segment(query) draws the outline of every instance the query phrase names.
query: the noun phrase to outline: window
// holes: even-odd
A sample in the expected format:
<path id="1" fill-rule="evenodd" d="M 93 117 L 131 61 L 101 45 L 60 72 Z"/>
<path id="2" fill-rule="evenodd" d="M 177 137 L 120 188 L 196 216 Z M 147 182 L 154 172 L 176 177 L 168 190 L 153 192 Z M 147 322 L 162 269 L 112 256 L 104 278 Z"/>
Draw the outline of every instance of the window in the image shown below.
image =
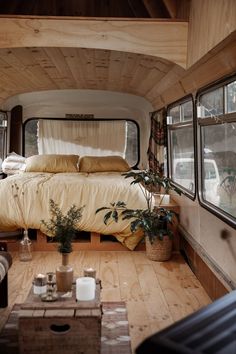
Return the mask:
<path id="1" fill-rule="evenodd" d="M 126 159 L 130 166 L 135 167 L 139 161 L 139 128 L 136 122 L 131 120 L 117 119 L 88 119 L 84 120 L 56 119 L 43 118 L 39 119 L 34 118 L 27 121 L 24 126 L 24 153 L 26 157 L 38 154 L 47 153 L 74 153 L 80 155 L 104 156 L 105 155 L 120 155 Z"/>
<path id="2" fill-rule="evenodd" d="M 2 170 L 2 163 L 4 159 L 6 156 L 6 146 L 7 140 L 6 142 L 7 132 L 7 115 L 5 112 L 1 112 L 0 110 L 0 173 Z"/>
<path id="3" fill-rule="evenodd" d="M 201 154 L 199 183 L 200 187 L 200 198 L 201 202 L 221 216 L 232 221 L 236 216 L 236 80 L 231 80 L 200 94 L 198 98 L 198 129 L 200 144 L 200 154 Z"/>
<path id="4" fill-rule="evenodd" d="M 193 103 L 191 97 L 183 101 L 176 104 L 168 109 L 168 126 L 169 160 L 169 174 L 171 179 L 189 195 L 193 197 L 195 193 L 195 179 L 194 156 L 194 144 L 193 121 Z"/>

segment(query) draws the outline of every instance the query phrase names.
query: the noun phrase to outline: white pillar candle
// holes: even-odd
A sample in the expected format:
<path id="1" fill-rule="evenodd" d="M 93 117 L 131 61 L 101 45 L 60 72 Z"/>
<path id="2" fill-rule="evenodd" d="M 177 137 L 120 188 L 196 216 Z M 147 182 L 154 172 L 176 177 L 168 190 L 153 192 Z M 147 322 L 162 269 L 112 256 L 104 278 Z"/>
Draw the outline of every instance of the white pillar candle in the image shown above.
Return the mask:
<path id="1" fill-rule="evenodd" d="M 94 299 L 95 297 L 95 287 L 96 289 L 95 279 L 90 277 L 81 277 L 76 279 L 76 299 L 79 301 L 89 301 Z"/>

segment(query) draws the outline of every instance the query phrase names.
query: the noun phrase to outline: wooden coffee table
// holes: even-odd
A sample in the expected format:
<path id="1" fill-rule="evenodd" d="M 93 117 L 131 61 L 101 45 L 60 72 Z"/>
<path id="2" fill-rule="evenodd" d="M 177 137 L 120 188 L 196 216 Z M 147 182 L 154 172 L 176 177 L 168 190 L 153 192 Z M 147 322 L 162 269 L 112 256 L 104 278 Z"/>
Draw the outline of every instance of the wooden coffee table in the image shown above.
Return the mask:
<path id="1" fill-rule="evenodd" d="M 60 293 L 58 300 L 54 302 L 43 302 L 38 295 L 33 294 L 32 288 L 26 300 L 22 305 L 19 313 L 19 343 L 20 353 L 42 353 L 63 354 L 67 352 L 71 354 L 85 353 L 90 354 L 100 353 L 101 349 L 101 326 L 102 308 L 100 298 L 100 294 L 101 286 L 100 281 L 96 281 L 96 295 L 94 300 L 90 301 L 76 301 L 75 290 L 74 284 L 71 297 L 63 297 Z"/>

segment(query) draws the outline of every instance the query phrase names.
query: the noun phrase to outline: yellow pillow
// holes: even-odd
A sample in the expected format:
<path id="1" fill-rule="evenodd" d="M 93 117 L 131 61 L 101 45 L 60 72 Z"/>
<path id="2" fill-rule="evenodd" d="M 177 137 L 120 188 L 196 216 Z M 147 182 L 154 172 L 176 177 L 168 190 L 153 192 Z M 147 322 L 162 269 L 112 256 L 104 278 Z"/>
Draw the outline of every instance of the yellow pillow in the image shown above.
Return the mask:
<path id="1" fill-rule="evenodd" d="M 126 161 L 126 160 L 119 156 L 106 156 L 102 157 L 92 156 L 85 156 L 80 158 L 79 165 L 79 171 L 82 172 L 89 172 L 87 173 L 96 172 L 125 172 L 130 170 L 130 167 Z"/>
<path id="2" fill-rule="evenodd" d="M 28 172 L 47 172 L 51 173 L 66 172 L 78 172 L 78 170 L 77 165 L 79 156 L 77 155 L 67 155 L 53 154 L 49 154 L 47 155 L 35 155 L 27 158 L 26 161 L 26 166 L 25 171 Z"/>

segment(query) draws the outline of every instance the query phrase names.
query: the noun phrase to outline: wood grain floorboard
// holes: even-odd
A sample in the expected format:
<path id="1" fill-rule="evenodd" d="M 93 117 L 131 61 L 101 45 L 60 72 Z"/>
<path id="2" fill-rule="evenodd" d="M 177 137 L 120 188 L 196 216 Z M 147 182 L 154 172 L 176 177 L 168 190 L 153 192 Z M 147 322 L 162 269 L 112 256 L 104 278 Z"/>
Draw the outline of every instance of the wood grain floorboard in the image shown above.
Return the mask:
<path id="1" fill-rule="evenodd" d="M 171 260 L 167 262 L 154 262 L 147 259 L 145 252 L 116 251 L 75 251 L 70 254 L 70 263 L 73 267 L 75 276 L 82 276 L 84 268 L 91 267 L 96 269 L 97 275 L 102 281 L 102 301 L 125 301 L 127 307 L 132 349 L 133 353 L 138 344 L 145 338 L 206 305 L 210 303 L 210 299 L 180 254 L 174 254 Z M 5 309 L 0 309 L 0 329 L 3 327 L 14 304 L 23 302 L 28 294 L 34 275 L 38 273 L 44 273 L 55 270 L 57 266 L 61 264 L 61 258 L 59 252 L 34 252 L 32 262 L 20 262 L 17 252 L 12 253 L 13 257 L 13 264 L 9 272 L 9 306 Z"/>

